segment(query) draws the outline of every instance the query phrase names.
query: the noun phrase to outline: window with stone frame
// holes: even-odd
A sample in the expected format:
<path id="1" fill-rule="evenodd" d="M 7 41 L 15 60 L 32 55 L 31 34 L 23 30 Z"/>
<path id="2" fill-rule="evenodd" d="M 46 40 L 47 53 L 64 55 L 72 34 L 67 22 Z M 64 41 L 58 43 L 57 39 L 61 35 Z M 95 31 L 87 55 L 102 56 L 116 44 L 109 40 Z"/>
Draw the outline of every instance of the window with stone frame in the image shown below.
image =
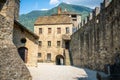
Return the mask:
<path id="1" fill-rule="evenodd" d="M 66 27 L 66 34 L 70 33 L 69 27 Z"/>
<path id="2" fill-rule="evenodd" d="M 51 53 L 47 53 L 47 61 L 51 61 Z"/>
<path id="3" fill-rule="evenodd" d="M 73 21 L 77 21 L 77 19 L 72 19 Z"/>
<path id="4" fill-rule="evenodd" d="M 39 34 L 42 34 L 42 28 L 39 28 Z"/>
<path id="5" fill-rule="evenodd" d="M 51 47 L 51 41 L 48 41 L 48 47 Z"/>
<path id="6" fill-rule="evenodd" d="M 39 41 L 39 47 L 43 46 L 42 45 L 42 41 Z"/>
<path id="7" fill-rule="evenodd" d="M 61 34 L 61 28 L 57 28 L 57 34 Z"/>
<path id="8" fill-rule="evenodd" d="M 57 47 L 60 47 L 61 43 L 60 41 L 57 41 Z"/>
<path id="9" fill-rule="evenodd" d="M 41 56 L 41 53 L 38 53 L 38 58 L 41 58 L 42 54 Z"/>
<path id="10" fill-rule="evenodd" d="M 52 29 L 50 28 L 48 28 L 48 34 L 51 34 L 52 33 Z"/>

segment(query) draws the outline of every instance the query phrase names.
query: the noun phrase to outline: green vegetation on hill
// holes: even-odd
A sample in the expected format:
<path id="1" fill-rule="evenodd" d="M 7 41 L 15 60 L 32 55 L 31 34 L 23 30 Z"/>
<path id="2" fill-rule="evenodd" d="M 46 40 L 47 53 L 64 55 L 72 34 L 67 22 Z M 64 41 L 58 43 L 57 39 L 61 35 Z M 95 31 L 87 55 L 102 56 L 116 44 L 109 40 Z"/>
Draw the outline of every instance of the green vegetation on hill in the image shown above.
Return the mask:
<path id="1" fill-rule="evenodd" d="M 49 10 L 45 11 L 41 11 L 39 10 L 33 11 L 27 14 L 24 14 L 20 15 L 19 22 L 25 26 L 27 28 L 32 31 L 35 29 L 33 28 L 35 20 L 40 16 L 47 16 L 57 13 L 57 9 L 58 7 L 59 6 L 61 7 L 64 12 L 65 8 L 67 11 L 79 13 L 82 15 L 82 19 L 84 19 L 87 15 L 88 17 L 88 14 L 93 10 L 87 7 L 75 5 L 63 3 L 62 3 L 60 4 L 56 7 L 53 8 Z"/>

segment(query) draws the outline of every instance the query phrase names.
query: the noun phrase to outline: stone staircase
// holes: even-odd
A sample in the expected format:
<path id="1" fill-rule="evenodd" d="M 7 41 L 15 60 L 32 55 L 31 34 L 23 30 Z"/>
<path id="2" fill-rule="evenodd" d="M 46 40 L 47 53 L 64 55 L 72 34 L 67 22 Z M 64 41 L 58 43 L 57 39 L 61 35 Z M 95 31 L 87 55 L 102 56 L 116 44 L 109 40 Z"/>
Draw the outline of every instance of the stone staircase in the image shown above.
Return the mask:
<path id="1" fill-rule="evenodd" d="M 65 54 L 65 64 L 67 65 L 71 65 L 70 62 L 70 54 L 68 49 L 66 49 L 64 50 Z"/>

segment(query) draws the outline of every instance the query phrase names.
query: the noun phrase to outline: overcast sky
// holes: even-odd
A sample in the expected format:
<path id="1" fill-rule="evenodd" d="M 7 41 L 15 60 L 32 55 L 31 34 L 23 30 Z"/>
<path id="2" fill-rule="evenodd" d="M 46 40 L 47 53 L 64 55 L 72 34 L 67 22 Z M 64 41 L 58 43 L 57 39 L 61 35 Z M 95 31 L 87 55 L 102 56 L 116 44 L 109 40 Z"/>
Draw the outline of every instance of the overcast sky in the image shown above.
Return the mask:
<path id="1" fill-rule="evenodd" d="M 99 6 L 102 1 L 103 3 L 103 0 L 21 0 L 20 5 L 20 14 L 25 14 L 31 12 L 33 10 L 47 10 L 52 8 L 56 6 L 62 2 L 64 2 L 70 4 L 81 5 L 92 8 L 93 9 L 97 6 Z"/>

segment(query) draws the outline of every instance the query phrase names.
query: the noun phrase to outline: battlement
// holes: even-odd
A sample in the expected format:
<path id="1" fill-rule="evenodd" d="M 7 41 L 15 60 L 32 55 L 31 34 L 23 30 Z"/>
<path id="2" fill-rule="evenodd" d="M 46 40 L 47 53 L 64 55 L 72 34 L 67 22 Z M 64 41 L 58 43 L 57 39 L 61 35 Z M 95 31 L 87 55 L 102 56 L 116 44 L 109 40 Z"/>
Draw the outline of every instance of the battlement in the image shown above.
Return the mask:
<path id="1" fill-rule="evenodd" d="M 102 2 L 100 7 L 94 7 L 96 8 L 92 11 L 93 12 L 89 14 L 89 16 L 84 19 L 81 23 L 82 27 L 83 26 L 89 22 L 90 20 L 94 19 L 100 14 L 102 13 L 100 12 L 105 10 L 103 9 L 109 8 L 109 4 L 111 7 L 112 3 L 115 3 L 115 0 L 110 1 L 112 0 L 104 0 L 103 3 Z"/>
<path id="2" fill-rule="evenodd" d="M 120 52 L 120 46 L 119 42 L 120 38 L 119 33 L 120 35 L 119 31 L 120 13 L 119 9 L 120 5 L 120 0 L 113 0 L 111 1 L 109 0 L 109 2 L 105 0 L 102 4 L 101 2 L 101 6 L 100 8 L 98 7 L 95 8 L 92 13 L 90 13 L 88 17 L 84 18 L 86 19 L 81 22 L 81 28 L 75 32 L 76 33 L 71 36 L 71 50 L 73 62 L 73 64 L 82 67 L 86 67 L 92 69 L 103 71 L 104 69 L 104 65 L 108 64 L 112 64 L 114 63 L 115 55 L 118 53 L 116 52 Z M 81 50 L 76 50 L 76 49 L 80 49 Z M 75 40 L 78 39 L 77 41 Z M 80 46 L 75 46 L 78 45 Z M 105 5 L 106 3 L 106 7 Z M 80 56 L 77 56 L 78 55 Z"/>

